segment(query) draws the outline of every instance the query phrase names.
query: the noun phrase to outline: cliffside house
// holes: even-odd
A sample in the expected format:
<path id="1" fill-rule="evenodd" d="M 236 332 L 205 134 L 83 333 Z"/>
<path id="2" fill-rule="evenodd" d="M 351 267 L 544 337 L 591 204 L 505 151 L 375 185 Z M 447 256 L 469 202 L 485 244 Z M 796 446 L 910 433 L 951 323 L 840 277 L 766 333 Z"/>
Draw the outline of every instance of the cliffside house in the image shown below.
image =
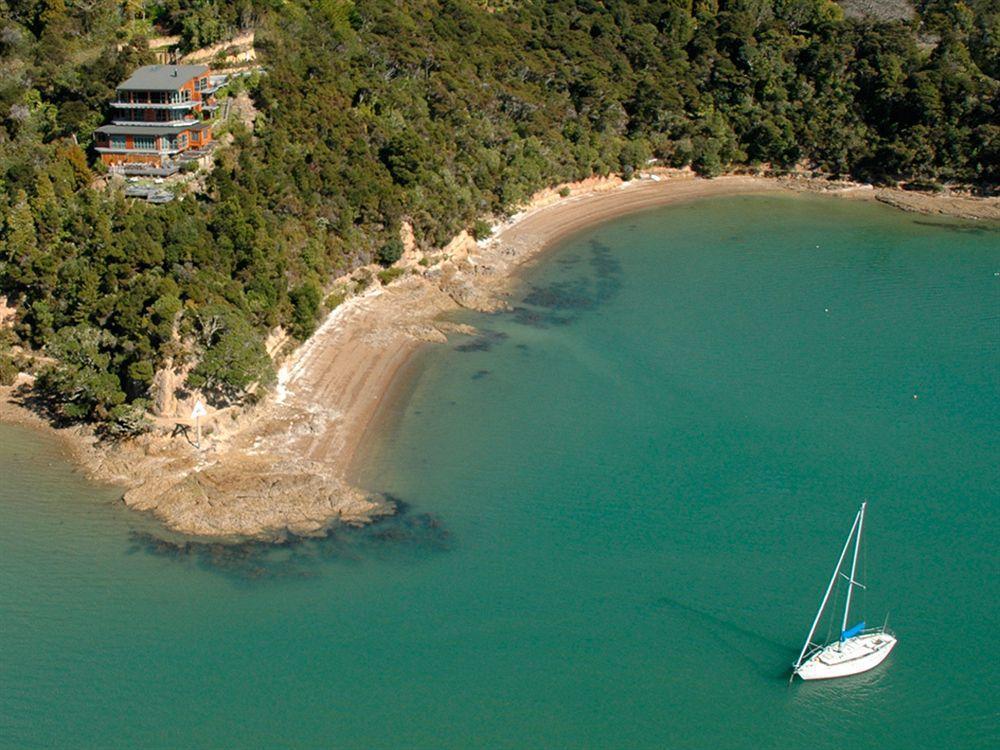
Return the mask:
<path id="1" fill-rule="evenodd" d="M 177 171 L 180 162 L 198 158 L 208 153 L 212 143 L 211 124 L 201 119 L 203 111 L 214 109 L 214 92 L 216 88 L 207 65 L 152 65 L 139 68 L 130 78 L 118 85 L 110 123 L 96 130 L 96 149 L 102 161 L 114 171 L 129 174 L 166 175 Z"/>

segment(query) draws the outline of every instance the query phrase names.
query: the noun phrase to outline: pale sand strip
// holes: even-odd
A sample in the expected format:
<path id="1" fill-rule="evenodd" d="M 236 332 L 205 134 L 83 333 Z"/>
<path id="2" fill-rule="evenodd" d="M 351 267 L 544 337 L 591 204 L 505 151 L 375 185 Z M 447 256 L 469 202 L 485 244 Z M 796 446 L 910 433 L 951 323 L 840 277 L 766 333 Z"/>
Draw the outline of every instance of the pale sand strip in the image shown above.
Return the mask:
<path id="1" fill-rule="evenodd" d="M 131 507 L 154 512 L 167 526 L 182 533 L 211 536 L 272 536 L 288 530 L 298 533 L 319 533 L 332 521 L 361 523 L 392 510 L 382 499 L 350 486 L 346 477 L 379 409 L 399 384 L 398 374 L 415 351 L 426 342 L 444 342 L 455 327 L 441 321 L 442 314 L 464 307 L 488 311 L 502 307 L 516 270 L 544 248 L 578 230 L 635 211 L 709 196 L 814 189 L 814 184 L 732 175 L 708 181 L 682 173 L 662 173 L 659 178 L 623 183 L 616 178 L 588 180 L 571 186 L 571 196 L 561 198 L 555 189 L 541 192 L 527 209 L 499 227 L 493 240 L 478 245 L 463 233 L 439 253 L 428 254 L 428 268 L 408 261 L 409 274 L 386 288 L 377 287 L 342 303 L 283 367 L 277 390 L 262 403 L 227 424 L 217 424 L 200 455 L 183 441 L 153 436 L 110 451 L 94 448 L 88 440 L 81 459 L 96 477 L 128 485 L 125 500 Z M 880 197 L 870 187 L 846 185 L 837 195 L 875 199 Z"/>

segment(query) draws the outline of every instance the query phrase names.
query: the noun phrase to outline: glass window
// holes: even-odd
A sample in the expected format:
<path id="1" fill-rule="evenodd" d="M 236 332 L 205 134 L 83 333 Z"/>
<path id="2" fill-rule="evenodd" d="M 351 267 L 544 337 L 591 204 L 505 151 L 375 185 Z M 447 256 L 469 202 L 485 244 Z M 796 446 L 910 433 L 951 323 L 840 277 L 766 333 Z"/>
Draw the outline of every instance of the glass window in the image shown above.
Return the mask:
<path id="1" fill-rule="evenodd" d="M 113 148 L 123 149 L 126 148 L 126 139 L 124 135 L 110 135 L 110 147 Z"/>
<path id="2" fill-rule="evenodd" d="M 144 150 L 153 150 L 155 147 L 155 138 L 151 136 L 135 136 L 133 140 L 134 142 L 134 148 Z"/>

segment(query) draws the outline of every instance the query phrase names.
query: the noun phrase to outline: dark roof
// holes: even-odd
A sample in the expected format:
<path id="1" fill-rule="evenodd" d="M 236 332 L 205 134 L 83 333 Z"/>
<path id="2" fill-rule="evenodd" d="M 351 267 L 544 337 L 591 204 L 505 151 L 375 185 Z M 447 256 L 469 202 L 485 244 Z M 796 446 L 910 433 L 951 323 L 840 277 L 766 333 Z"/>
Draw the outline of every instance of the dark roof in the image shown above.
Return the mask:
<path id="1" fill-rule="evenodd" d="M 209 67 L 205 65 L 151 65 L 141 67 L 134 72 L 131 77 L 117 87 L 120 90 L 176 90 L 193 78 L 203 75 L 209 71 Z"/>
<path id="2" fill-rule="evenodd" d="M 199 121 L 197 122 L 193 122 L 187 129 L 194 131 L 198 131 L 208 129 L 212 127 L 212 123 L 205 121 Z"/>
<path id="3" fill-rule="evenodd" d="M 187 124 L 170 127 L 155 127 L 139 125 L 132 126 L 106 125 L 98 128 L 96 132 L 112 135 L 145 135 L 158 136 L 176 134 L 183 132 L 191 128 L 191 126 Z"/>

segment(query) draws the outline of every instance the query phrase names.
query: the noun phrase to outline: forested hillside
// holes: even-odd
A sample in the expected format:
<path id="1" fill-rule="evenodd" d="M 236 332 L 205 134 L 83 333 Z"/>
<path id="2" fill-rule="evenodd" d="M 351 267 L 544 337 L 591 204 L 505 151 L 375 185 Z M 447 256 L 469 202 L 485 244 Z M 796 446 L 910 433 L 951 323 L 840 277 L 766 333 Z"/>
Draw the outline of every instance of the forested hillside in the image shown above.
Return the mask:
<path id="1" fill-rule="evenodd" d="M 712 176 L 735 164 L 768 164 L 780 171 L 801 163 L 827 173 L 873 181 L 908 179 L 990 186 L 1000 181 L 1000 15 L 995 0 L 920 0 L 914 21 L 882 23 L 845 18 L 839 6 L 827 0 L 531 0 L 491 3 L 468 0 L 270 0 L 214 1 L 0 0 L 0 290 L 19 311 L 15 327 L 0 334 L 0 378 L 11 373 L 10 347 L 16 340 L 56 360 L 40 369 L 39 386 L 62 417 L 102 421 L 113 434 L 138 429 L 154 372 L 169 360 L 194 363 L 190 383 L 235 401 L 252 382 L 270 378 L 270 364 L 262 344 L 268 330 L 281 324 L 299 338 L 308 336 L 322 311 L 323 286 L 338 272 L 376 257 L 391 262 L 401 220 L 412 221 L 418 243 L 437 245 L 484 214 L 500 213 L 545 185 L 615 171 L 627 175 L 653 157 Z M 268 70 L 251 92 L 259 111 L 253 133 L 236 128 L 234 144 L 221 152 L 204 195 L 161 206 L 132 202 L 95 184 L 92 132 L 103 120 L 116 83 L 150 58 L 145 43 L 157 29 L 180 33 L 187 48 L 216 41 L 246 24 L 255 25 L 259 58 Z"/>

